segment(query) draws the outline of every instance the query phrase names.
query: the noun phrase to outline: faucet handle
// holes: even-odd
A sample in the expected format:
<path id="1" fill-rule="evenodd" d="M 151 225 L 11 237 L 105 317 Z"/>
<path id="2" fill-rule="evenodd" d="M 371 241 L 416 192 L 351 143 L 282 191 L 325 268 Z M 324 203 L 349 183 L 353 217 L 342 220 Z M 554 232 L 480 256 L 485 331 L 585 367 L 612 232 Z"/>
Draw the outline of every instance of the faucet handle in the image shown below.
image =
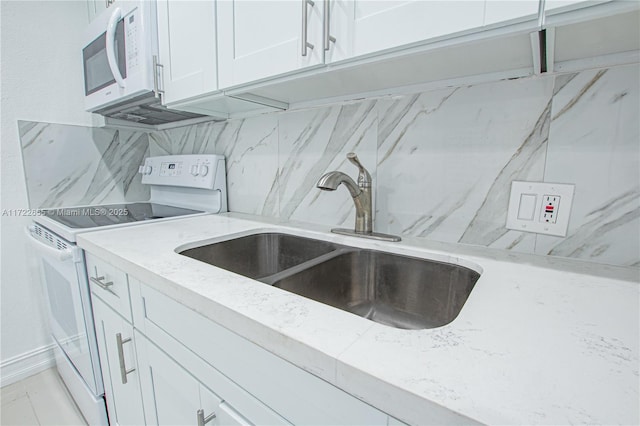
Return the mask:
<path id="1" fill-rule="evenodd" d="M 352 163 L 358 167 L 359 171 L 358 182 L 359 186 L 363 188 L 366 187 L 370 187 L 372 180 L 370 175 L 368 171 L 364 167 L 359 160 L 357 156 L 354 152 L 349 152 L 347 155 L 347 159 Z"/>

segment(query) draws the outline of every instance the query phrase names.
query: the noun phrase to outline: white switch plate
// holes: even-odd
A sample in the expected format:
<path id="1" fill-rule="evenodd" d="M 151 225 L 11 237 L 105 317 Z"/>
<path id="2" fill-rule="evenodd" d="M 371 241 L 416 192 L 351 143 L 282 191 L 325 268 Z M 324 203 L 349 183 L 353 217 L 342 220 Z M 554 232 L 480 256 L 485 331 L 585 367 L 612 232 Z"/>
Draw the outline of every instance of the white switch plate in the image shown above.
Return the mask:
<path id="1" fill-rule="evenodd" d="M 513 181 L 512 184 L 506 225 L 508 229 L 565 237 L 567 232 L 573 196 L 575 187 L 573 184 L 563 184 L 536 182 Z"/>

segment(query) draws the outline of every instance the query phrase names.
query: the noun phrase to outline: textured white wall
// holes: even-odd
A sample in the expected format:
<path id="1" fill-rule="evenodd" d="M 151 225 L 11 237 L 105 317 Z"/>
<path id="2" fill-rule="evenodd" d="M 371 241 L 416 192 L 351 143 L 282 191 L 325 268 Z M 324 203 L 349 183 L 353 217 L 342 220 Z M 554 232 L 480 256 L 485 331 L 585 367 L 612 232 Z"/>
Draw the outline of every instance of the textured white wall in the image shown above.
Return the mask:
<path id="1" fill-rule="evenodd" d="M 88 125 L 92 125 L 92 116 L 83 110 L 83 79 L 81 71 L 81 58 L 82 34 L 88 22 L 87 7 L 85 1 L 0 1 L 1 109 L 1 211 L 28 208 L 27 196 L 21 157 L 17 120 L 25 120 Z M 30 222 L 30 217 L 3 216 L 1 220 L 1 294 L 1 347 L 0 351 L 2 386 L 51 364 L 46 316 L 43 309 L 42 290 L 36 263 L 23 230 Z"/>

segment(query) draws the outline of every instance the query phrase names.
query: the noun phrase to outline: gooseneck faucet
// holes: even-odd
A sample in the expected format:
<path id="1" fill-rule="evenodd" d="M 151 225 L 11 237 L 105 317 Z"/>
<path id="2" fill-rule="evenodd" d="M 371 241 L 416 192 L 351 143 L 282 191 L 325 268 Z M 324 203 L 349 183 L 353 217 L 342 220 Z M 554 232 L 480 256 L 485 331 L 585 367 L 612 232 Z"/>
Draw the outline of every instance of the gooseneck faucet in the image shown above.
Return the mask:
<path id="1" fill-rule="evenodd" d="M 332 171 L 325 174 L 321 177 L 317 183 L 317 187 L 322 190 L 335 191 L 341 183 L 347 188 L 354 202 L 356 210 L 355 230 L 337 228 L 332 230 L 332 232 L 341 234 L 352 235 L 390 241 L 400 241 L 400 237 L 390 235 L 375 233 L 373 231 L 372 204 L 372 198 L 371 194 L 372 180 L 371 176 L 361 163 L 355 153 L 351 152 L 347 154 L 347 159 L 359 168 L 359 172 L 357 183 L 345 173 L 338 171 Z"/>

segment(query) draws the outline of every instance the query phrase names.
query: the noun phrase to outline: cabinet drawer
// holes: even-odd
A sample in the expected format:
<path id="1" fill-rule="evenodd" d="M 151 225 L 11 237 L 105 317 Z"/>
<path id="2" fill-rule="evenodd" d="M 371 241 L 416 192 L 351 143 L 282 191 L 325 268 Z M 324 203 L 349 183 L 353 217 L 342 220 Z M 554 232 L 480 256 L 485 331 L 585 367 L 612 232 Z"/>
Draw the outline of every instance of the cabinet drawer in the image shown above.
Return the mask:
<path id="1" fill-rule="evenodd" d="M 177 341 L 175 345 L 198 355 L 197 359 L 202 360 L 291 423 L 298 424 L 369 425 L 387 425 L 388 416 L 384 413 L 317 377 L 295 366 L 160 293 L 132 279 L 132 294 L 135 325 L 152 341 Z M 248 418 L 240 405 L 221 394 L 221 396 Z"/>
<path id="2" fill-rule="evenodd" d="M 123 272 L 106 262 L 86 252 L 87 273 L 90 287 L 92 294 L 98 297 L 118 313 L 130 322 L 132 322 L 132 317 L 127 274 Z"/>

